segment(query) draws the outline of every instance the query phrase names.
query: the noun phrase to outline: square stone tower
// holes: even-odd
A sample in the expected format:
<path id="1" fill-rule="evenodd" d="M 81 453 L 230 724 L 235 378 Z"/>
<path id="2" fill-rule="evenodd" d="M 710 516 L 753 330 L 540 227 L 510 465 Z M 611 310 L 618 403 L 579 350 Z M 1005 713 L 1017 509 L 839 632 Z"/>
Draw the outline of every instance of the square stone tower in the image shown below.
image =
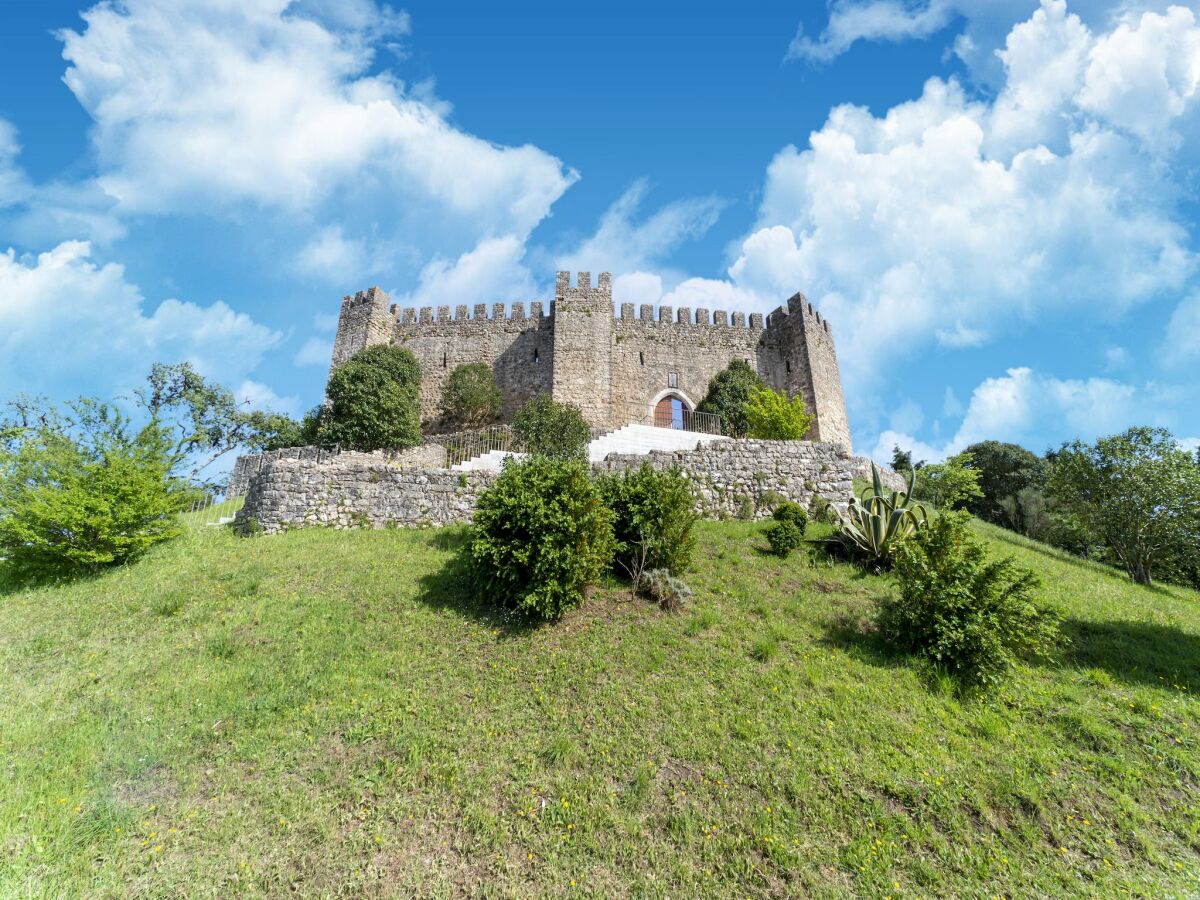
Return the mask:
<path id="1" fill-rule="evenodd" d="M 557 272 L 555 297 L 553 303 L 553 358 L 552 395 L 555 400 L 577 404 L 588 422 L 597 427 L 612 427 L 612 356 L 614 313 L 610 273 L 600 273 L 598 287 L 592 288 L 590 272 L 577 273 L 577 287 L 571 287 L 569 272 Z"/>

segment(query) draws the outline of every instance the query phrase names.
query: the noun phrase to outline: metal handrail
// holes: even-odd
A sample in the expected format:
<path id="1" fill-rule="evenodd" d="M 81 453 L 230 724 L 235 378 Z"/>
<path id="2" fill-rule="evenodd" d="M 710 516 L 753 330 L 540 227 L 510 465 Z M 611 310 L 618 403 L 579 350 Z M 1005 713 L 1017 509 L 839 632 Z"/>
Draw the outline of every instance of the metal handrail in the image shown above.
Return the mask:
<path id="1" fill-rule="evenodd" d="M 678 430 L 682 430 L 717 435 L 724 434 L 720 415 L 696 411 L 683 408 L 681 412 L 680 426 Z M 648 424 L 657 427 L 675 429 L 675 423 L 674 411 L 655 411 L 647 417 Z"/>

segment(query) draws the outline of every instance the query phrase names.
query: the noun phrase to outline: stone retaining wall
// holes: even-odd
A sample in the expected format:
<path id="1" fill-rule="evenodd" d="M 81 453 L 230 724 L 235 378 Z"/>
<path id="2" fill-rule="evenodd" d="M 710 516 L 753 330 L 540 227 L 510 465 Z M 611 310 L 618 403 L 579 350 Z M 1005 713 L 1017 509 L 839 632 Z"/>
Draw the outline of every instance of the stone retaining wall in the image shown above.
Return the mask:
<path id="1" fill-rule="evenodd" d="M 443 525 L 471 520 L 478 494 L 497 477 L 487 472 L 452 472 L 442 468 L 403 468 L 382 454 L 345 452 L 338 454 L 300 454 L 266 457 L 250 476 L 245 503 L 237 518 L 240 527 L 256 527 L 268 533 L 301 526 L 364 527 Z M 658 470 L 678 465 L 692 482 L 701 515 L 708 518 L 729 518 L 749 512 L 756 519 L 769 515 L 772 496 L 777 494 L 811 509 L 815 495 L 842 509 L 851 497 L 853 461 L 847 453 L 834 445 L 806 442 L 728 440 L 694 450 L 634 455 L 611 454 L 592 468 L 597 473 L 623 472 L 648 462 Z"/>
<path id="2" fill-rule="evenodd" d="M 243 530 L 256 528 L 269 533 L 296 527 L 315 526 L 337 527 L 434 526 L 470 521 L 478 493 L 494 480 L 495 474 L 478 472 L 451 472 L 445 469 L 398 468 L 380 460 L 376 454 L 346 453 L 319 460 L 315 458 L 281 458 L 266 462 L 251 479 L 245 502 L 237 517 L 236 525 Z"/>
<path id="3" fill-rule="evenodd" d="M 237 457 L 224 495 L 229 498 L 246 495 L 252 478 L 266 466 L 279 460 L 311 460 L 318 462 L 349 454 L 357 458 L 367 458 L 384 466 L 406 468 L 438 468 L 443 466 L 445 461 L 445 449 L 441 444 L 430 443 L 399 451 L 382 451 L 370 453 L 333 450 L 315 447 L 294 447 Z"/>
<path id="4" fill-rule="evenodd" d="M 905 491 L 907 487 L 904 477 L 887 466 L 876 464 L 883 485 L 890 490 L 899 491 Z M 855 477 L 870 484 L 872 477 L 872 460 L 865 456 L 857 456 L 852 459 L 853 473 Z"/>
<path id="5" fill-rule="evenodd" d="M 715 442 L 695 450 L 652 453 L 648 455 L 612 454 L 592 466 L 595 472 L 621 472 L 640 467 L 645 461 L 660 470 L 677 465 L 692 482 L 701 515 L 707 518 L 729 518 L 748 512 L 746 499 L 752 504 L 753 519 L 770 516 L 772 495 L 780 495 L 809 509 L 818 495 L 839 509 L 845 508 L 852 494 L 853 460 L 843 449 L 832 444 L 798 441 L 728 440 Z"/>

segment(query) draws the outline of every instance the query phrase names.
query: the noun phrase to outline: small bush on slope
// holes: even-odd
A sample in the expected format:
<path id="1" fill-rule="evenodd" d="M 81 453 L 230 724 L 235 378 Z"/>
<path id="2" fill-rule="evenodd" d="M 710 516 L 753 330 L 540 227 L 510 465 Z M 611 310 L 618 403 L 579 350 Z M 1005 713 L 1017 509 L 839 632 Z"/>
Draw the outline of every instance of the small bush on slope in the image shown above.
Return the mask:
<path id="1" fill-rule="evenodd" d="M 984 545 L 967 530 L 967 513 L 944 513 L 896 547 L 894 570 L 900 593 L 880 601 L 879 622 L 881 634 L 903 648 L 918 653 L 950 671 L 963 685 L 989 687 L 996 685 L 1021 655 L 1049 655 L 1057 640 L 1058 615 L 1034 602 L 1033 593 L 1038 583 L 1034 572 L 1019 567 L 1009 558 L 989 561 Z"/>
<path id="2" fill-rule="evenodd" d="M 614 514 L 614 534 L 616 541 L 616 563 L 635 580 L 642 569 L 664 569 L 673 574 L 681 574 L 691 564 L 696 542 L 694 527 L 697 520 L 694 501 L 687 479 L 677 467 L 660 473 L 644 462 L 637 470 L 598 479 L 600 493 Z"/>
<path id="3" fill-rule="evenodd" d="M 176 514 L 191 495 L 182 481 L 170 475 L 176 460 L 168 433 L 154 422 L 133 433 L 128 420 L 107 404 L 82 400 L 71 406 L 72 423 L 50 414 L 41 424 L 13 432 L 6 448 L 0 447 L 0 557 L 18 579 L 62 578 L 81 575 L 137 558 L 156 543 L 176 536 L 180 530 Z"/>
<path id="4" fill-rule="evenodd" d="M 535 457 L 507 466 L 496 482 L 479 497 L 472 528 L 469 552 L 474 577 L 486 596 L 531 618 L 554 620 L 582 602 L 587 588 L 611 562 L 613 551 L 612 516 L 590 478 L 585 462 Z"/>

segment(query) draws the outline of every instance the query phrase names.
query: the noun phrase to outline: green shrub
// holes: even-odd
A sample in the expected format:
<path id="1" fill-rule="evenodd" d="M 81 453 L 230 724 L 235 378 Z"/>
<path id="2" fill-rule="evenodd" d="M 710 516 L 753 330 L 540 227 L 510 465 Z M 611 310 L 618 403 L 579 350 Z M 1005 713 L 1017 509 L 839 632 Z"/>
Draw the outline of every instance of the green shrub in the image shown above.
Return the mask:
<path id="1" fill-rule="evenodd" d="M 777 522 L 789 521 L 796 525 L 802 537 L 807 527 L 808 521 L 808 512 L 799 504 L 789 500 L 785 500 L 774 507 L 772 516 Z"/>
<path id="2" fill-rule="evenodd" d="M 772 552 L 781 557 L 785 558 L 794 550 L 800 547 L 803 542 L 803 533 L 793 520 L 786 519 L 773 522 L 766 530 L 766 537 Z"/>
<path id="3" fill-rule="evenodd" d="M 533 397 L 523 405 L 514 418 L 512 425 L 513 432 L 531 454 L 560 459 L 583 459 L 590 439 L 590 429 L 579 408 L 573 404 L 559 403 L 546 394 L 540 394 Z"/>
<path id="4" fill-rule="evenodd" d="M 808 413 L 803 398 L 799 396 L 790 399 L 783 393 L 764 387 L 751 392 L 744 409 L 748 437 L 752 438 L 778 440 L 801 440 L 805 438 L 815 417 Z"/>
<path id="5" fill-rule="evenodd" d="M 475 426 L 494 421 L 501 412 L 502 392 L 496 384 L 491 367 L 482 363 L 457 365 L 449 376 L 442 391 L 441 406 L 443 416 L 447 421 L 461 425 Z"/>
<path id="6" fill-rule="evenodd" d="M 668 570 L 661 568 L 645 570 L 640 574 L 638 588 L 657 603 L 664 611 L 678 612 L 692 596 L 692 590 L 683 580 L 672 575 Z"/>
<path id="7" fill-rule="evenodd" d="M 693 530 L 698 517 L 688 480 L 676 466 L 660 473 L 644 462 L 637 470 L 597 479 L 601 494 L 614 515 L 615 563 L 633 578 L 644 569 L 664 569 L 675 574 L 685 571 L 691 563 L 697 542 Z"/>
<path id="8" fill-rule="evenodd" d="M 754 519 L 757 511 L 754 501 L 748 497 L 743 497 L 739 502 L 735 515 L 737 519 L 745 521 L 750 521 Z"/>
<path id="9" fill-rule="evenodd" d="M 194 495 L 170 472 L 176 461 L 168 433 L 154 422 L 133 433 L 128 420 L 110 406 L 90 400 L 72 405 L 70 422 L 52 413 L 38 426 L 14 430 L 0 453 L 0 559 L 18 579 L 68 578 L 134 560 L 153 545 L 179 535 L 181 528 L 177 514 Z"/>
<path id="10" fill-rule="evenodd" d="M 1037 580 L 1031 571 L 1018 567 L 1009 559 L 989 560 L 984 545 L 969 532 L 966 512 L 942 514 L 897 547 L 894 568 L 900 594 L 880 600 L 879 621 L 880 634 L 904 649 L 921 654 L 935 664 L 944 667 L 964 685 L 990 687 L 997 684 L 1021 655 L 1046 655 L 1053 649 L 1057 635 L 1057 615 L 1033 601 Z"/>
<path id="11" fill-rule="evenodd" d="M 749 427 L 746 415 L 746 405 L 755 391 L 766 388 L 766 384 L 746 362 L 735 359 L 710 382 L 706 395 L 696 408 L 698 412 L 715 414 L 720 417 L 723 434 L 735 437 L 746 437 Z"/>
<path id="12" fill-rule="evenodd" d="M 420 366 L 409 350 L 393 345 L 377 345 L 358 352 L 332 373 L 327 386 L 328 407 L 321 415 L 317 435 L 319 444 L 366 451 L 417 446 L 421 441 L 419 388 L 421 379 Z"/>
<path id="13" fill-rule="evenodd" d="M 554 620 L 583 601 L 586 590 L 611 562 L 613 550 L 612 513 L 604 504 L 584 462 L 535 457 L 508 465 L 493 485 L 479 496 L 468 548 L 471 566 L 478 588 L 495 601 L 531 618 Z"/>

